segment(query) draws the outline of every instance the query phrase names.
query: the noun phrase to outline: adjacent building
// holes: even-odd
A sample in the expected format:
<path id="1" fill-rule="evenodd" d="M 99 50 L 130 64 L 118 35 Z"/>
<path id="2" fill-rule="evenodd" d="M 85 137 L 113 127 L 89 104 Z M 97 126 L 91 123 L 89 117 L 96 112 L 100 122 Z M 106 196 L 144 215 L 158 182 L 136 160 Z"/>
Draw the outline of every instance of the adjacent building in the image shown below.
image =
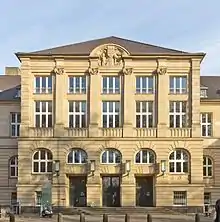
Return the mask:
<path id="1" fill-rule="evenodd" d="M 52 187 L 52 203 L 56 206 L 64 207 L 79 206 L 103 206 L 107 207 L 130 206 L 186 207 L 190 210 L 202 210 L 205 203 L 214 202 L 219 196 L 220 176 L 218 159 L 220 154 L 220 114 L 220 76 L 200 76 L 200 67 L 205 53 L 190 53 L 161 47 L 116 37 L 109 37 L 28 53 L 15 53 L 21 64 L 19 70 L 10 68 L 0 78 L 0 126 L 1 181 L 0 192 L 2 205 L 9 205 L 13 199 L 17 198 L 23 207 L 31 207 L 40 205 L 42 194 L 42 187 L 49 182 Z"/>

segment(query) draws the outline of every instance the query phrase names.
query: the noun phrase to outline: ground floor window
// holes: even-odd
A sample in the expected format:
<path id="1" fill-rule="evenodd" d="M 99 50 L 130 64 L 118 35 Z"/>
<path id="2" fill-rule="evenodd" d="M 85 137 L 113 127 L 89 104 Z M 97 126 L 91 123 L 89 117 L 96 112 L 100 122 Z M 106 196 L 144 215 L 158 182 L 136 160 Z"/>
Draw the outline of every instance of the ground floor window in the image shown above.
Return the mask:
<path id="1" fill-rule="evenodd" d="M 207 212 L 208 212 L 210 204 L 211 204 L 211 193 L 209 192 L 205 192 L 204 195 L 204 211 Z"/>
<path id="2" fill-rule="evenodd" d="M 187 192 L 185 191 L 174 191 L 173 194 L 173 205 L 176 206 L 186 206 L 187 204 Z"/>
<path id="3" fill-rule="evenodd" d="M 35 196 L 36 194 L 36 206 L 37 206 L 41 205 L 42 193 L 41 191 L 36 191 Z"/>

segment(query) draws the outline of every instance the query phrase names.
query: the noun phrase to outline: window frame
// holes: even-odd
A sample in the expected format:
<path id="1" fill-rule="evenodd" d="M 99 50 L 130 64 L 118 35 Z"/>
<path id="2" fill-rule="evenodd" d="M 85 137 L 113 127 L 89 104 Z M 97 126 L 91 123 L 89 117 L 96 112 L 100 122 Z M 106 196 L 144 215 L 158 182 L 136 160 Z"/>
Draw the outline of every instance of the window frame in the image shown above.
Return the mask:
<path id="1" fill-rule="evenodd" d="M 71 94 L 86 94 L 87 92 L 87 77 L 83 75 L 72 75 L 68 76 L 68 93 Z M 83 87 L 83 79 L 85 82 L 85 87 Z M 79 87 L 77 87 L 77 81 L 79 81 Z M 71 86 L 71 80 L 73 84 L 72 88 Z M 78 92 L 77 90 L 78 88 Z M 78 79 L 80 80 L 77 80 Z"/>
<path id="2" fill-rule="evenodd" d="M 11 137 L 19 137 L 20 135 L 20 131 L 21 117 L 21 113 L 19 112 L 14 112 L 10 113 L 10 131 Z M 14 125 L 15 127 L 15 135 L 12 135 L 13 130 L 12 129 Z M 13 115 L 16 115 L 14 116 L 15 118 L 15 122 L 13 122 Z M 20 119 L 20 122 L 17 120 Z M 20 116 L 20 118 L 17 117 Z"/>
<path id="3" fill-rule="evenodd" d="M 178 206 L 176 207 L 180 206 L 179 207 L 187 206 L 187 191 L 173 191 L 173 206 Z M 176 203 L 175 199 L 179 199 L 180 201 L 180 199 L 184 201 L 181 201 L 184 203 L 182 204 L 177 203 L 176 205 L 175 201 Z M 175 195 L 183 195 L 183 198 L 175 198 Z"/>
<path id="4" fill-rule="evenodd" d="M 155 92 L 155 77 L 151 75 L 147 76 L 136 76 L 135 82 L 136 86 L 135 92 L 137 93 L 135 94 L 154 94 Z M 150 81 L 148 80 L 152 79 L 153 84 L 152 87 L 152 89 L 149 84 L 150 84 Z M 140 80 L 140 86 L 139 88 L 137 87 L 138 81 L 139 78 Z M 144 80 L 143 82 L 144 77 L 146 80 L 146 86 L 144 86 Z"/>
<path id="5" fill-rule="evenodd" d="M 116 149 L 113 149 L 109 148 L 107 149 L 106 149 L 101 153 L 100 158 L 100 164 L 105 165 L 103 164 L 117 165 L 122 163 L 122 155 L 120 151 Z M 113 154 L 113 162 L 108 161 L 110 160 L 109 155 L 110 157 L 109 153 L 112 152 Z M 118 153 L 120 157 L 120 161 L 118 164 L 116 160 L 117 155 L 116 154 Z M 106 162 L 101 161 L 103 160 L 103 156 L 106 152 Z"/>
<path id="6" fill-rule="evenodd" d="M 183 75 L 179 76 L 169 76 L 169 93 L 173 95 L 177 94 L 178 95 L 187 94 L 187 84 L 188 80 L 187 75 Z M 183 79 L 187 80 L 186 81 L 186 85 L 184 89 L 183 85 L 184 81 Z M 178 89 L 177 86 L 177 81 L 179 81 L 180 86 Z M 173 88 L 171 88 L 171 81 L 173 81 Z"/>
<path id="7" fill-rule="evenodd" d="M 78 148 L 74 148 L 72 149 L 71 149 L 69 153 L 67 155 L 66 164 L 73 165 L 73 164 L 76 165 L 83 165 L 87 164 L 88 160 L 88 155 L 86 151 L 82 149 Z M 80 152 L 79 155 L 80 153 L 79 158 L 80 160 L 78 164 L 75 160 L 76 156 L 75 158 L 75 153 L 76 151 Z M 82 162 L 82 154 L 84 153 L 86 158 L 85 162 Z M 69 155 L 72 154 L 72 162 L 69 162 Z"/>
<path id="8" fill-rule="evenodd" d="M 211 157 L 207 156 L 203 156 L 203 178 L 212 178 L 213 176 L 213 161 Z M 211 176 L 208 175 L 209 169 L 210 167 L 211 169 Z M 208 163 L 210 159 L 211 163 L 211 165 Z M 204 169 L 205 167 L 205 171 L 206 175 L 204 175 Z M 205 160 L 205 165 L 204 163 Z"/>
<path id="9" fill-rule="evenodd" d="M 42 196 L 42 191 L 35 191 L 35 204 L 36 202 L 35 206 L 41 206 Z M 41 202 L 38 201 L 39 199 L 40 201 Z"/>
<path id="10" fill-rule="evenodd" d="M 12 178 L 17 178 L 18 176 L 18 156 L 12 156 L 9 160 L 9 177 Z M 12 168 L 14 168 L 15 175 L 12 175 Z M 14 164 L 10 163 L 13 161 L 11 160 L 14 160 Z"/>
<path id="11" fill-rule="evenodd" d="M 120 86 L 120 77 L 118 76 L 102 76 L 102 94 L 120 94 L 121 87 Z M 110 88 L 110 81 L 111 77 L 112 79 L 113 85 L 112 83 L 112 88 Z M 116 82 L 117 78 L 119 82 L 118 88 L 116 88 Z M 106 84 L 107 84 L 106 88 L 105 88 L 104 87 L 104 81 L 106 78 Z M 112 92 L 109 91 L 112 90 Z M 105 89 L 106 89 L 107 90 L 103 90 Z"/>
<path id="12" fill-rule="evenodd" d="M 202 112 L 201 114 L 200 112 L 200 116 L 201 132 L 201 137 L 212 137 L 213 133 L 213 114 L 210 112 Z M 205 135 L 203 135 L 203 125 L 205 128 Z M 203 115 L 205 115 L 205 122 L 203 122 Z M 211 129 L 210 131 L 210 135 L 208 135 L 209 133 L 209 125 Z M 210 118 L 211 120 L 210 122 L 208 121 L 209 117 L 210 114 Z"/>
<path id="13" fill-rule="evenodd" d="M 34 93 L 37 94 L 52 94 L 53 88 L 53 79 L 52 75 L 35 75 L 34 78 Z M 40 86 L 38 87 L 36 86 L 37 78 L 41 79 L 40 80 Z M 45 78 L 46 80 L 45 79 L 46 84 L 46 87 L 42 87 L 43 79 Z M 51 86 L 49 86 L 49 79 L 51 79 Z"/>
<path id="14" fill-rule="evenodd" d="M 156 163 L 156 155 L 154 151 L 150 149 L 146 148 L 147 149 L 142 149 L 135 153 L 134 162 L 136 164 L 143 165 L 141 164 L 147 165 L 145 164 L 151 165 Z M 143 160 L 143 151 L 146 151 L 147 153 L 147 161 L 146 164 Z M 154 160 L 151 164 L 150 160 L 150 154 L 154 154 L 153 155 Z M 138 154 L 140 154 L 140 162 L 137 162 L 136 159 Z"/>

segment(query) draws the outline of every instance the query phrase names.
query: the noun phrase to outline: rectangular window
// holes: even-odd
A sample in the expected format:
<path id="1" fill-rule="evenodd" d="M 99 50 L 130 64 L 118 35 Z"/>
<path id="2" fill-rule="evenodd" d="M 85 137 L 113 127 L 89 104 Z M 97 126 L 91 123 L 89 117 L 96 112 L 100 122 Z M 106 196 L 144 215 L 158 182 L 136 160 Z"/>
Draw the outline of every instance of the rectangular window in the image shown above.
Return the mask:
<path id="1" fill-rule="evenodd" d="M 21 118 L 21 114 L 19 113 L 11 113 L 11 136 L 14 137 L 18 137 L 20 134 L 20 128 Z"/>
<path id="2" fill-rule="evenodd" d="M 170 93 L 173 94 L 185 94 L 187 91 L 187 77 L 185 76 L 170 76 Z"/>
<path id="3" fill-rule="evenodd" d="M 115 128 L 119 127 L 120 123 L 120 102 L 118 101 L 106 101 L 102 103 L 102 116 L 103 128 Z"/>
<path id="4" fill-rule="evenodd" d="M 203 98 L 207 98 L 207 89 L 200 89 L 200 97 Z"/>
<path id="5" fill-rule="evenodd" d="M 184 101 L 170 101 L 169 115 L 170 121 L 170 128 L 182 128 L 187 126 L 186 113 L 186 104 L 188 104 Z"/>
<path id="6" fill-rule="evenodd" d="M 87 127 L 86 120 L 86 101 L 69 101 L 69 128 L 85 128 Z"/>
<path id="7" fill-rule="evenodd" d="M 151 94 L 155 93 L 154 92 L 154 77 L 152 76 L 140 76 L 136 77 L 136 93 Z"/>
<path id="8" fill-rule="evenodd" d="M 102 80 L 102 84 L 103 88 L 102 92 L 105 94 L 119 94 L 120 92 L 120 78 L 116 76 L 117 77 L 103 77 Z"/>
<path id="9" fill-rule="evenodd" d="M 186 206 L 187 204 L 187 192 L 185 191 L 174 191 L 173 194 L 173 205 L 176 206 Z"/>
<path id="10" fill-rule="evenodd" d="M 37 191 L 35 192 L 36 198 L 36 206 L 40 206 L 41 205 L 42 195 L 42 191 Z"/>
<path id="11" fill-rule="evenodd" d="M 208 137 L 212 136 L 212 113 L 202 113 L 200 114 L 201 122 L 201 136 L 204 137 Z"/>
<path id="12" fill-rule="evenodd" d="M 48 94 L 52 93 L 52 76 L 35 76 L 35 88 L 34 92 L 38 94 Z"/>
<path id="13" fill-rule="evenodd" d="M 70 76 L 69 79 L 69 84 L 68 88 L 69 87 L 68 91 L 69 93 L 78 94 L 85 94 L 86 92 L 86 76 Z"/>
<path id="14" fill-rule="evenodd" d="M 136 127 L 139 128 L 152 128 L 153 126 L 153 121 L 154 117 L 153 110 L 153 101 L 136 101 Z"/>
<path id="15" fill-rule="evenodd" d="M 52 101 L 35 101 L 35 127 L 40 127 L 44 128 L 48 127 L 52 127 L 53 123 L 52 116 Z"/>

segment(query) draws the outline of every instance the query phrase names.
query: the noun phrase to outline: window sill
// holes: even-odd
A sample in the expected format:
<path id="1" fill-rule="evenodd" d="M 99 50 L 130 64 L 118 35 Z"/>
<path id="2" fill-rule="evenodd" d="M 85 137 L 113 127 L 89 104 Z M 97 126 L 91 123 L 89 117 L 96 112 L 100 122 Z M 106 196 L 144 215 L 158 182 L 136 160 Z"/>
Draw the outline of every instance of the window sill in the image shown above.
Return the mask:
<path id="1" fill-rule="evenodd" d="M 10 176 L 9 179 L 17 179 L 19 177 L 17 176 Z"/>
<path id="2" fill-rule="evenodd" d="M 74 165 L 78 166 L 82 166 L 82 167 L 87 165 L 89 163 L 66 163 L 66 165 L 70 166 L 74 166 Z"/>
<path id="3" fill-rule="evenodd" d="M 80 93 L 81 92 L 77 93 L 79 92 L 76 93 L 72 92 L 74 93 L 70 92 L 67 92 L 67 95 L 86 95 L 87 93 L 86 92 Z"/>
<path id="4" fill-rule="evenodd" d="M 181 95 L 179 96 L 184 95 L 188 95 L 188 93 L 186 92 L 182 93 L 170 93 L 167 95 Z"/>
<path id="5" fill-rule="evenodd" d="M 120 91 L 119 93 L 101 93 L 101 95 L 120 95 Z"/>
<path id="6" fill-rule="evenodd" d="M 190 173 L 179 172 L 168 172 L 169 175 L 176 175 L 181 176 L 179 175 L 188 176 L 189 174 Z"/>
<path id="7" fill-rule="evenodd" d="M 145 93 L 137 93 L 136 91 L 135 95 L 155 95 L 155 92 Z"/>
<path id="8" fill-rule="evenodd" d="M 52 95 L 53 93 L 54 92 L 51 92 L 47 93 L 33 93 L 33 95 Z"/>
<path id="9" fill-rule="evenodd" d="M 30 174 L 35 175 L 52 175 L 54 173 L 52 172 L 33 172 Z"/>

